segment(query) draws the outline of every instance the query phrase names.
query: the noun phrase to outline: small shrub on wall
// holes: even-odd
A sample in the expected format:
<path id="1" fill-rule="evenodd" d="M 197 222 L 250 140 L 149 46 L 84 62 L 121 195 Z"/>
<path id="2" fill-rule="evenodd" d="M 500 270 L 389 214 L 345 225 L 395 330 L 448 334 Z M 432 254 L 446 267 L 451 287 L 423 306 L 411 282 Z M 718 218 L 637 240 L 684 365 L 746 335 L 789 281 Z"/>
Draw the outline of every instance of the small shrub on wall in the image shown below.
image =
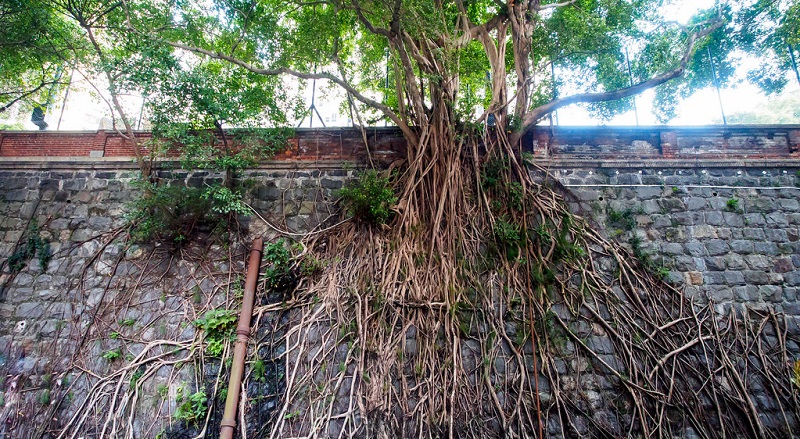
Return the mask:
<path id="1" fill-rule="evenodd" d="M 358 179 L 352 182 L 339 191 L 339 195 L 349 214 L 364 222 L 378 225 L 387 223 L 391 218 L 393 213 L 391 209 L 398 200 L 392 188 L 389 178 L 380 176 L 375 170 L 369 170 L 359 175 Z"/>
<path id="2" fill-rule="evenodd" d="M 156 242 L 177 248 L 188 242 L 198 233 L 213 235 L 226 231 L 237 215 L 249 215 L 249 209 L 243 200 L 243 189 L 236 186 L 234 177 L 238 171 L 255 166 L 259 160 L 270 157 L 285 147 L 293 131 L 288 129 L 239 129 L 226 133 L 220 129 L 218 133 L 224 144 L 218 145 L 218 139 L 213 131 L 192 130 L 188 124 L 164 124 L 155 133 L 161 144 L 181 144 L 182 154 L 179 158 L 182 168 L 187 170 L 204 169 L 223 173 L 224 177 L 221 183 L 206 184 L 200 188 L 181 185 L 166 184 L 144 180 L 136 183 L 142 191 L 142 196 L 131 204 L 129 218 L 132 238 L 137 242 Z"/>
<path id="3" fill-rule="evenodd" d="M 131 206 L 131 211 L 128 216 L 133 240 L 137 242 L 157 242 L 177 248 L 181 246 L 198 233 L 215 234 L 225 230 L 235 214 L 248 214 L 247 206 L 243 203 L 241 192 L 220 186 L 212 186 L 201 188 L 161 185 L 143 181 L 138 183 L 145 195 L 134 201 Z"/>

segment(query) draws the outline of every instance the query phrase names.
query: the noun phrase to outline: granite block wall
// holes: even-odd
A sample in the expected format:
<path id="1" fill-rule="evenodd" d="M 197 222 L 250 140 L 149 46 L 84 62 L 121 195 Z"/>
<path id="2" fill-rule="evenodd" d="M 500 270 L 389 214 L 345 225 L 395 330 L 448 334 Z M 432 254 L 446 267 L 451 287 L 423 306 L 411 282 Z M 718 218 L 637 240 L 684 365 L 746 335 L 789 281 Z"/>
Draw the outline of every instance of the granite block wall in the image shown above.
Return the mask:
<path id="1" fill-rule="evenodd" d="M 104 374 L 123 373 L 126 381 L 143 380 L 142 393 L 128 403 L 137 408 L 119 407 L 109 419 L 128 422 L 141 437 L 182 437 L 200 432 L 194 425 L 181 431 L 182 422 L 175 421 L 179 406 L 207 383 L 215 381 L 220 362 L 209 357 L 200 370 L 181 362 L 177 348 L 195 349 L 196 321 L 208 310 L 233 304 L 242 288 L 250 236 L 276 237 L 275 228 L 292 232 L 308 231 L 337 214 L 332 195 L 354 171 L 339 168 L 310 170 L 274 169 L 254 170 L 241 176 L 239 182 L 248 186 L 247 201 L 262 217 L 242 217 L 231 236 L 199 241 L 176 250 L 130 241 L 126 227 L 133 200 L 140 194 L 136 172 L 126 163 L 63 166 L 59 169 L 44 170 L 34 169 L 0 170 L 0 438 L 50 437 L 65 425 L 75 425 L 86 437 L 115 436 L 114 425 L 105 425 L 107 413 L 97 413 L 96 419 L 73 418 L 83 403 L 108 402 L 109 383 L 97 378 Z M 253 429 L 270 414 L 281 394 L 277 377 L 284 366 L 275 363 L 276 347 L 272 343 L 273 316 L 262 318 L 251 349 L 267 375 L 249 380 L 249 392 L 261 394 L 253 411 Z M 221 176 L 203 170 L 194 172 L 162 170 L 158 176 L 164 184 L 198 186 L 220 180 Z M 24 249 L 33 235 L 43 241 L 50 257 L 45 267 L 40 265 L 40 251 L 15 263 L 13 255 Z M 163 364 L 130 369 L 128 365 L 148 356 L 164 356 Z M 210 425 L 219 425 L 219 413 L 212 413 Z M 274 299 L 258 296 L 263 305 Z"/>
<path id="2" fill-rule="evenodd" d="M 655 257 L 658 265 L 666 269 L 669 281 L 685 287 L 685 293 L 700 300 L 714 300 L 721 308 L 736 307 L 770 308 L 796 316 L 799 309 L 797 293 L 800 259 L 800 179 L 797 165 L 765 167 L 753 166 L 706 167 L 701 163 L 683 167 L 558 168 L 553 174 L 578 197 L 572 207 L 591 219 L 609 235 L 628 242 L 634 236 L 641 240 L 641 248 Z M 619 218 L 626 216 L 634 220 L 634 228 L 626 227 Z"/>
<path id="3" fill-rule="evenodd" d="M 186 348 L 197 336 L 193 322 L 207 310 L 231 303 L 240 288 L 249 239 L 259 234 L 275 240 L 277 229 L 301 233 L 340 217 L 334 192 L 356 173 L 337 159 L 363 161 L 363 154 L 351 144 L 359 136 L 318 134 L 298 140 L 283 159 L 243 173 L 238 180 L 249 190 L 246 200 L 261 215 L 240 219 L 240 227 L 227 240 L 200 242 L 176 252 L 125 240 L 126 214 L 139 191 L 133 183 L 137 175 L 128 159 L 3 161 L 0 177 L 0 438 L 41 437 L 81 420 L 73 417 L 86 397 L 98 391 L 98 376 L 122 369 L 141 355 L 160 355 L 176 363 L 125 371 L 127 379 L 146 380 L 141 396 L 127 403 L 138 408 L 129 421 L 143 438 L 166 432 L 180 438 L 192 432 L 170 430 L 181 402 L 215 376 L 220 366 L 211 359 L 199 371 L 181 363 L 168 346 L 158 344 L 158 340 L 172 340 Z M 590 143 L 586 134 L 574 133 L 548 143 L 546 132 L 533 133 L 531 152 L 569 192 L 573 211 L 588 218 L 608 236 L 640 249 L 666 277 L 699 302 L 713 301 L 719 314 L 757 310 L 776 312 L 786 323 L 790 354 L 800 358 L 800 187 L 797 128 L 782 133 L 741 131 L 728 137 L 727 144 L 708 133 L 664 133 L 660 130 L 607 133 Z M 280 398 L 280 348 L 269 344 L 270 332 L 282 323 L 266 316 L 252 350 L 273 370 L 274 381 L 251 380 L 250 394 L 266 395 L 252 412 L 266 420 Z M 593 365 L 564 361 L 555 365 L 566 381 L 587 388 L 588 404 L 602 399 L 603 374 L 588 374 Z M 44 269 L 36 256 L 23 260 L 20 271 L 12 270 L 9 258 L 26 246 L 33 230 L 52 256 Z M 159 175 L 171 184 L 200 186 L 221 176 L 202 171 L 164 170 Z M 767 394 L 754 399 L 767 427 L 781 415 Z M 610 342 L 591 327 L 580 333 L 612 362 Z M 388 161 L 398 149 L 396 135 L 378 138 L 374 152 Z M 102 412 L 96 419 L 83 421 L 86 437 L 99 436 L 106 427 Z M 463 347 L 465 365 L 480 361 L 468 345 Z M 513 375 L 511 361 L 496 365 L 496 369 Z M 540 382 L 540 399 L 551 397 L 545 382 Z M 6 142 L 0 153 L 14 154 Z M 411 332 L 407 344 L 413 347 L 415 336 Z M 736 158 L 719 158 L 727 152 Z M 262 305 L 273 299 L 261 297 Z"/>

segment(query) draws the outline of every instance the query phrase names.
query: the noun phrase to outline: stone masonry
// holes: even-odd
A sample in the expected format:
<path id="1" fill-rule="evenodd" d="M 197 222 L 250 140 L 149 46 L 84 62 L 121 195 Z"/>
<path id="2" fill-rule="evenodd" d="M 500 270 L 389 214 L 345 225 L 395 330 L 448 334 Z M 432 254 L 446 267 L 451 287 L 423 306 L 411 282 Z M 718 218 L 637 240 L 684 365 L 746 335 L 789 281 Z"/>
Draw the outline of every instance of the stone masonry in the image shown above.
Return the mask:
<path id="1" fill-rule="evenodd" d="M 0 439 L 36 437 L 65 423 L 90 390 L 89 380 L 79 372 L 67 373 L 72 362 L 96 373 L 106 373 L 141 354 L 147 343 L 163 339 L 191 341 L 195 334 L 194 322 L 203 310 L 224 304 L 232 288 L 241 288 L 247 251 L 240 239 L 203 248 L 189 247 L 181 250 L 180 258 L 157 247 L 129 243 L 123 238 L 131 203 L 140 192 L 134 182 L 137 173 L 128 162 L 51 164 L 50 169 L 30 169 L 0 170 L 0 260 L 2 264 L 0 307 Z M 313 170 L 295 170 L 280 166 L 248 172 L 241 179 L 251 181 L 248 201 L 271 226 L 252 218 L 242 218 L 241 225 L 252 234 L 275 238 L 274 226 L 289 231 L 307 231 L 336 213 L 332 195 L 354 171 L 336 165 Z M 148 438 L 168 429 L 170 413 L 174 413 L 181 395 L 189 395 L 197 382 L 191 369 L 163 367 L 154 371 L 137 406 L 135 429 Z M 9 257 L 25 245 L 34 224 L 53 257 L 43 270 L 37 257 L 29 258 L 19 272 L 13 273 L 8 264 Z M 208 172 L 160 171 L 160 178 L 172 184 L 198 186 L 221 177 Z M 89 345 L 89 357 L 75 358 L 80 347 Z M 217 369 L 212 366 L 205 371 L 213 379 Z M 51 422 L 35 423 L 48 416 Z"/>
<path id="2" fill-rule="evenodd" d="M 243 274 L 247 240 L 256 235 L 277 236 L 273 228 L 302 232 L 339 217 L 334 194 L 366 159 L 355 146 L 361 136 L 346 130 L 329 134 L 305 133 L 290 155 L 246 172 L 239 181 L 249 181 L 247 201 L 269 224 L 256 217 L 242 218 L 242 234 L 226 244 L 186 249 L 180 262 L 174 262 L 157 247 L 127 243 L 123 238 L 129 204 L 137 194 L 136 173 L 123 148 L 116 146 L 120 158 L 89 158 L 88 149 L 68 158 L 11 157 L 9 146 L 24 134 L 0 133 L 0 226 L 0 439 L 33 436 L 65 423 L 91 388 L 85 373 L 67 372 L 69 362 L 78 361 L 87 371 L 107 372 L 119 366 L 106 354 L 117 351 L 122 358 L 135 358 L 150 342 L 158 339 L 192 340 L 197 311 L 224 303 L 237 276 Z M 538 130 L 526 138 L 526 150 L 575 196 L 570 201 L 575 212 L 589 219 L 609 237 L 638 244 L 667 275 L 668 279 L 698 301 L 713 301 L 721 314 L 729 310 L 768 309 L 785 315 L 790 339 L 800 340 L 800 166 L 800 127 L 716 128 L 703 129 L 584 129 Z M 197 381 L 189 368 L 157 369 L 137 405 L 141 409 L 134 428 L 145 437 L 153 437 L 168 426 L 180 398 Z M 25 243 L 34 223 L 53 257 L 43 271 L 34 257 L 15 275 L 7 261 Z M 160 176 L 173 184 L 198 185 L 220 177 L 212 173 L 162 170 Z M 397 153 L 397 133 L 383 131 L 375 136 L 372 152 L 388 161 Z M 313 152 L 302 145 L 323 137 L 337 141 Z M 767 397 L 755 400 L 767 421 L 774 413 Z M 73 358 L 80 346 L 90 346 L 91 358 Z M 789 340 L 790 353 L 800 358 L 800 346 Z M 632 218 L 634 227 L 620 225 L 619 217 Z M 341 153 L 331 153 L 334 143 L 341 145 Z M 49 422 L 32 423 L 45 415 Z"/>

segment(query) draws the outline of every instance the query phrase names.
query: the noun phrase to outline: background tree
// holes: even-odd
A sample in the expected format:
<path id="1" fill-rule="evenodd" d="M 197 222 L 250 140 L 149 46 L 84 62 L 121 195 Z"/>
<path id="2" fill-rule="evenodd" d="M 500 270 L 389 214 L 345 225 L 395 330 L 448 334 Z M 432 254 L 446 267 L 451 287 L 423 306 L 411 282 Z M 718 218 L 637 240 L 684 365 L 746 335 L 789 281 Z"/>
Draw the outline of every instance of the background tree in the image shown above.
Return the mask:
<path id="1" fill-rule="evenodd" d="M 747 53 L 758 58 L 762 65 L 749 72 L 748 78 L 769 93 L 778 92 L 785 87 L 789 79 L 800 81 L 792 57 L 797 60 L 800 37 L 800 5 L 797 1 L 775 0 L 750 0 L 740 7 L 732 9 L 729 13 L 731 17 L 727 30 L 735 45 Z"/>
<path id="2" fill-rule="evenodd" d="M 31 107 L 47 105 L 48 97 L 57 93 L 64 84 L 61 75 L 64 69 L 63 54 L 81 50 L 77 36 L 78 30 L 74 25 L 60 15 L 50 2 L 33 0 L 29 1 L 4 0 L 0 2 L 0 20 L 3 24 L 0 28 L 0 114 L 16 105 L 20 107 L 20 111 L 30 111 Z"/>
<path id="3" fill-rule="evenodd" d="M 730 114 L 727 119 L 729 123 L 742 124 L 768 124 L 777 122 L 784 124 L 795 124 L 800 123 L 800 96 L 794 95 L 790 95 L 775 99 L 771 99 L 768 103 L 757 106 L 751 110 L 738 112 Z"/>
<path id="4" fill-rule="evenodd" d="M 122 12 L 125 6 L 122 2 L 106 0 L 75 1 L 71 0 L 40 1 L 36 0 L 2 0 L 0 11 L 5 24 L 0 32 L 0 45 L 3 67 L 0 71 L 0 84 L 3 90 L 0 94 L 0 113 L 18 103 L 24 108 L 49 106 L 58 91 L 68 83 L 61 74 L 71 69 L 87 79 L 101 96 L 106 92 L 110 100 L 106 100 L 115 129 L 119 120 L 124 127 L 119 133 L 133 145 L 137 161 L 144 174 L 149 174 L 149 166 L 133 131 L 133 125 L 119 98 L 128 91 L 121 87 L 117 59 L 134 56 L 134 40 L 122 30 L 121 20 L 127 20 L 125 28 L 133 24 L 136 15 Z M 154 12 L 151 8 L 146 18 L 154 20 Z M 142 53 L 141 49 L 136 47 L 136 53 Z"/>

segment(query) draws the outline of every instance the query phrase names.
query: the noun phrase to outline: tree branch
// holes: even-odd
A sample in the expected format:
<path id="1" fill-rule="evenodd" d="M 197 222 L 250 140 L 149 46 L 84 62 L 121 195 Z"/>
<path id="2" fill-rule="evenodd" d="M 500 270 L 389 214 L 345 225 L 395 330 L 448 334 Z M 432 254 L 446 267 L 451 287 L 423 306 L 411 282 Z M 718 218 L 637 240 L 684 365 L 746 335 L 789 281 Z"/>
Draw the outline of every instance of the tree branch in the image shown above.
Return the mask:
<path id="1" fill-rule="evenodd" d="M 262 68 L 229 55 L 176 42 L 165 41 L 165 43 L 173 47 L 202 55 L 214 59 L 224 60 L 254 73 L 271 76 L 288 75 L 301 79 L 326 79 L 338 85 L 354 96 L 358 100 L 367 105 L 380 111 L 389 118 L 402 130 L 405 135 L 411 139 L 417 138 L 406 122 L 400 119 L 396 113 L 388 106 L 378 101 L 367 97 L 346 81 L 336 76 L 326 72 L 310 73 L 298 71 L 284 67 L 268 69 Z"/>
<path id="2" fill-rule="evenodd" d="M 495 15 L 484 23 L 482 24 L 474 24 L 470 23 L 469 27 L 457 38 L 453 42 L 454 48 L 463 48 L 472 41 L 480 38 L 481 34 L 487 34 L 493 30 L 497 29 L 500 24 L 506 20 L 506 17 L 499 15 Z M 463 14 L 466 18 L 466 13 Z"/>
<path id="3" fill-rule="evenodd" d="M 592 103 L 603 102 L 621 99 L 636 95 L 646 90 L 660 85 L 683 75 L 693 53 L 697 40 L 706 36 L 721 26 L 723 22 L 721 20 L 697 32 L 690 34 L 684 54 L 676 68 L 658 75 L 647 80 L 631 86 L 607 92 L 588 93 L 578 94 L 557 99 L 536 108 L 526 113 L 522 119 L 522 129 L 511 136 L 511 141 L 516 141 L 539 120 L 546 115 L 562 107 L 577 103 Z"/>
<path id="4" fill-rule="evenodd" d="M 21 100 L 25 99 L 29 96 L 34 94 L 47 85 L 59 83 L 59 81 L 43 81 L 35 88 L 22 93 L 21 95 L 16 97 L 6 104 L 0 107 L 0 114 L 6 111 L 12 106 Z M 0 95 L 13 94 L 11 93 L 0 93 Z"/>
<path id="5" fill-rule="evenodd" d="M 115 130 L 124 138 L 131 142 L 135 154 L 136 160 L 143 177 L 149 177 L 151 169 L 147 162 L 144 160 L 141 148 L 133 131 L 133 128 L 119 99 L 117 85 L 116 81 L 106 61 L 106 56 L 98 42 L 90 25 L 82 24 L 93 47 L 99 59 L 102 63 L 102 69 L 108 81 L 108 88 L 114 107 L 122 120 L 125 130 L 125 135 L 116 127 L 113 111 L 111 115 Z M 117 6 L 122 4 L 118 2 Z"/>
<path id="6" fill-rule="evenodd" d="M 419 46 L 407 32 L 401 30 L 401 37 L 404 44 L 411 50 L 405 50 L 417 63 L 420 68 L 425 70 L 431 72 L 435 71 L 431 63 L 432 60 L 430 60 L 422 55 Z"/>
<path id="7" fill-rule="evenodd" d="M 362 23 L 371 33 L 384 36 L 391 39 L 394 35 L 390 30 L 381 27 L 377 27 L 364 15 L 363 10 L 357 0 L 352 0 L 351 3 L 359 19 Z M 392 22 L 396 21 L 395 20 L 395 15 L 393 12 L 393 18 Z M 397 8 L 395 12 L 399 13 L 399 8 Z"/>
<path id="8" fill-rule="evenodd" d="M 94 17 L 89 20 L 88 20 L 87 24 L 91 26 L 103 17 L 113 11 L 124 4 L 123 3 L 122 1 L 118 1 L 107 8 L 106 10 L 99 13 Z"/>
<path id="9" fill-rule="evenodd" d="M 575 3 L 578 0 L 568 0 L 570 1 L 566 1 L 558 3 L 554 3 L 543 5 L 538 5 L 535 7 L 536 11 L 540 11 L 562 7 L 568 6 Z"/>

